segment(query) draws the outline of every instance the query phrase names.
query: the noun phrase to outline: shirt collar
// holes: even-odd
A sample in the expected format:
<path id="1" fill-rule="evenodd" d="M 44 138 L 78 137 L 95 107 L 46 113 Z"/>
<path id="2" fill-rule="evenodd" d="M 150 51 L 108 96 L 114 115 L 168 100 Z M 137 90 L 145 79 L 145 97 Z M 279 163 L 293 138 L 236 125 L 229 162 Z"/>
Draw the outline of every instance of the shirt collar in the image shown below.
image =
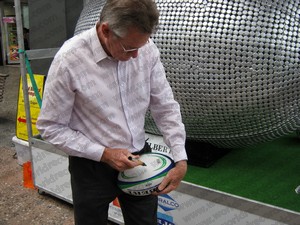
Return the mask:
<path id="1" fill-rule="evenodd" d="M 97 30 L 96 25 L 91 29 L 90 37 L 90 41 L 93 54 L 95 62 L 97 63 L 104 59 L 109 58 L 110 58 L 106 53 L 103 48 L 100 42 L 97 34 Z"/>

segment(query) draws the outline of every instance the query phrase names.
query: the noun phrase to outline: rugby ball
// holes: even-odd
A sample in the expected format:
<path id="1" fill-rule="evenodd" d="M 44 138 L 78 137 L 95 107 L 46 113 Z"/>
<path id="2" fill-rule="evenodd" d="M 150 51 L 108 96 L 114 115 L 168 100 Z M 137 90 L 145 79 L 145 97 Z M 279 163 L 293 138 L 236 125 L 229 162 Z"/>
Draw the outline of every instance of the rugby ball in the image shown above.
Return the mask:
<path id="1" fill-rule="evenodd" d="M 118 185 L 121 190 L 128 194 L 136 196 L 142 196 L 149 195 L 154 192 L 168 172 L 169 170 L 173 168 L 175 164 L 171 158 L 165 155 L 158 153 L 147 153 L 142 155 L 141 155 L 139 159 L 146 164 L 145 166 L 141 165 L 124 171 L 119 173 L 118 178 Z"/>

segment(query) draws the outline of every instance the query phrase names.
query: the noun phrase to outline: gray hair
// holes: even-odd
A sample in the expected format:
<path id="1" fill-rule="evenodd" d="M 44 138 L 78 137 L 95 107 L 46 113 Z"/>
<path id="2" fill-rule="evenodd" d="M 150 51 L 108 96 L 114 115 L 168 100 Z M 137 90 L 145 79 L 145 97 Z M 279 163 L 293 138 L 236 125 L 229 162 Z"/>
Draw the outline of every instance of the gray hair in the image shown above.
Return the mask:
<path id="1" fill-rule="evenodd" d="M 155 3 L 154 0 L 108 0 L 104 6 L 100 15 L 100 23 L 107 22 L 110 28 L 117 36 L 122 37 L 126 35 L 128 28 L 133 27 L 137 28 L 140 32 L 150 34 L 154 33 L 157 29 L 159 17 L 159 12 Z"/>

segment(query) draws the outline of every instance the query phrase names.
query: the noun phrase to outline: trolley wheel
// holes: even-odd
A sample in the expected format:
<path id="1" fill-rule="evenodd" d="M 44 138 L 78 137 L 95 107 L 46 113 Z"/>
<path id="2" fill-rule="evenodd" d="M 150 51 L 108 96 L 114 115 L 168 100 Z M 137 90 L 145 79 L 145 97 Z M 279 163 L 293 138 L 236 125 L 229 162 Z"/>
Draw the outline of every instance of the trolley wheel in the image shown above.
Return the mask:
<path id="1" fill-rule="evenodd" d="M 45 195 L 46 194 L 45 191 L 41 190 L 42 189 L 37 189 L 38 193 L 41 195 Z"/>

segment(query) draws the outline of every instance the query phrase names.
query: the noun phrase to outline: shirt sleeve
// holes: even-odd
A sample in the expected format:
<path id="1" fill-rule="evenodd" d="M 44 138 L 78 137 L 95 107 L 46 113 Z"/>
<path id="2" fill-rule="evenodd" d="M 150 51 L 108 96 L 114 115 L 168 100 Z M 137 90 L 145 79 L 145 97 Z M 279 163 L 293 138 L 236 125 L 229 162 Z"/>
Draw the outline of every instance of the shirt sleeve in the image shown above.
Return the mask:
<path id="1" fill-rule="evenodd" d="M 175 162 L 182 160 L 187 160 L 187 156 L 186 152 L 185 147 L 186 134 L 180 111 L 180 107 L 178 103 L 174 98 L 172 90 L 166 78 L 165 72 L 162 64 L 159 58 L 159 53 L 158 53 L 151 75 L 151 93 L 150 108 L 151 114 L 158 128 L 162 134 L 165 142 L 170 148 Z"/>
<path id="2" fill-rule="evenodd" d="M 42 107 L 37 121 L 36 125 L 43 139 L 49 142 L 69 155 L 74 156 L 82 157 L 97 161 L 100 161 L 105 147 L 93 142 L 82 133 L 69 127 L 70 118 L 71 118 L 76 91 L 72 82 L 72 78 L 67 69 L 62 66 L 63 57 L 56 56 L 52 63 L 48 73 L 44 91 Z"/>

